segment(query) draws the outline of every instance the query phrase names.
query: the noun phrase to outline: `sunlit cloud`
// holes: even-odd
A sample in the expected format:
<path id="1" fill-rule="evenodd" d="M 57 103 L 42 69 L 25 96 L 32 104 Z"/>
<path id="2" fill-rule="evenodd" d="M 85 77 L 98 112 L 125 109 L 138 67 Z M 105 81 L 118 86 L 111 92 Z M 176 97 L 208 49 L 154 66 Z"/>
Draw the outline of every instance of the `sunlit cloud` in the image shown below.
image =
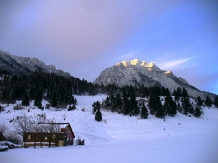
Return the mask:
<path id="1" fill-rule="evenodd" d="M 192 57 L 188 58 L 182 59 L 172 61 L 168 61 L 166 62 L 160 63 L 159 67 L 163 69 L 170 69 L 175 68 L 181 65 L 182 64 L 183 64 L 193 59 Z"/>

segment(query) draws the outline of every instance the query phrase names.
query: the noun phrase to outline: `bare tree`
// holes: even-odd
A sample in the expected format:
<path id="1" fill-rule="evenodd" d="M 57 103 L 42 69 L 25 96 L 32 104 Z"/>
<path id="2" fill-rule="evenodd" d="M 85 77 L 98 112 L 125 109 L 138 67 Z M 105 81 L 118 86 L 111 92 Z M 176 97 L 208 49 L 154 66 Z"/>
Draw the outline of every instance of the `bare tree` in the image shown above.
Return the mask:
<path id="1" fill-rule="evenodd" d="M 34 123 L 32 119 L 31 121 L 31 117 L 29 117 L 25 114 L 20 115 L 22 116 L 17 116 L 17 119 L 15 121 L 15 128 L 21 136 L 22 135 L 23 135 L 24 132 L 30 132 L 32 128 L 32 124 Z"/>
<path id="2" fill-rule="evenodd" d="M 47 120 L 47 121 L 43 123 L 39 126 L 42 126 L 39 128 L 41 128 L 43 132 L 51 133 L 60 132 L 60 125 L 58 124 L 57 123 L 55 120 Z"/>
<path id="3" fill-rule="evenodd" d="M 4 122 L 4 124 L 0 124 L 0 133 L 1 131 L 3 135 L 7 133 L 6 132 L 10 129 L 9 128 Z"/>
<path id="4" fill-rule="evenodd" d="M 32 117 L 29 117 L 25 114 L 24 113 L 19 116 L 17 116 L 16 120 L 14 122 L 15 129 L 17 133 L 17 137 L 21 138 L 22 140 L 23 134 L 23 133 L 27 132 L 31 132 L 33 128 L 34 121 L 30 118 Z M 24 145 L 25 147 L 25 144 Z"/>
<path id="5" fill-rule="evenodd" d="M 53 120 L 46 120 L 48 121 L 37 124 L 41 127 L 39 127 L 41 130 L 41 132 L 50 133 L 54 133 L 52 135 L 50 134 L 47 138 L 49 143 L 49 147 L 51 147 L 51 142 L 55 135 L 55 137 L 58 135 L 54 134 L 55 133 L 60 132 L 61 128 L 60 130 L 60 125 L 55 122 L 57 121 Z"/>
<path id="6" fill-rule="evenodd" d="M 6 140 L 11 142 L 17 144 L 21 143 L 22 139 L 21 134 L 20 136 L 16 130 L 10 130 L 10 127 L 8 125 L 4 124 L 0 124 L 0 132 L 2 132 L 2 133 L 6 139 Z"/>
<path id="7" fill-rule="evenodd" d="M 5 136 L 6 140 L 16 144 L 20 144 L 22 141 L 22 136 L 18 134 L 19 133 L 15 130 L 9 130 L 6 134 Z"/>
<path id="8" fill-rule="evenodd" d="M 17 139 L 23 138 L 23 133 L 29 132 L 44 133 L 53 133 L 60 132 L 60 125 L 57 124 L 55 120 L 46 120 L 46 116 L 44 113 L 43 117 L 43 121 L 42 122 L 39 118 L 37 122 L 34 121 L 32 117 L 29 117 L 25 114 L 21 114 L 23 115 L 17 116 L 17 118 L 14 122 L 15 129 L 17 134 Z M 11 135 L 12 137 L 15 135 Z M 51 145 L 49 142 L 49 146 Z M 24 145 L 25 147 L 25 144 Z"/>

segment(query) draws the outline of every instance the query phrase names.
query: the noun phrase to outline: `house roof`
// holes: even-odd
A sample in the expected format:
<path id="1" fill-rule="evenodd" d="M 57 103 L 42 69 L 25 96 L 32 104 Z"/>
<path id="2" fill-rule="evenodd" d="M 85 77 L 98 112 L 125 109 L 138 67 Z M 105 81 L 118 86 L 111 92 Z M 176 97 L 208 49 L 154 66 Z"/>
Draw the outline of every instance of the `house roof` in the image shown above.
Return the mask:
<path id="1" fill-rule="evenodd" d="M 64 134 L 65 132 L 69 138 L 70 137 L 75 138 L 75 136 L 71 126 L 70 123 L 38 123 L 41 124 L 51 124 L 49 125 L 60 124 L 58 125 L 66 124 L 67 126 L 65 128 Z M 68 127 L 70 131 L 71 132 L 66 133 L 66 130 Z"/>
<path id="2" fill-rule="evenodd" d="M 70 124 L 68 122 L 68 124 L 65 128 L 69 127 L 70 131 L 70 135 L 69 133 L 67 133 L 70 138 L 72 134 L 72 138 L 75 138 L 75 136 Z"/>

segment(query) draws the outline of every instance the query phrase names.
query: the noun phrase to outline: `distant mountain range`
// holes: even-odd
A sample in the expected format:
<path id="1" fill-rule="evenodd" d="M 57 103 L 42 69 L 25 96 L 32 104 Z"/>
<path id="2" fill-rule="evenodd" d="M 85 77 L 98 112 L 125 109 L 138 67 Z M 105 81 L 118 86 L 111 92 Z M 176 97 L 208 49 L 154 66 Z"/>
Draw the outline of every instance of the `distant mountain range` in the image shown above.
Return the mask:
<path id="1" fill-rule="evenodd" d="M 212 99 L 214 99 L 215 95 L 211 93 L 198 90 L 198 89 L 191 85 L 184 79 L 176 76 L 170 71 L 165 71 L 160 69 L 153 63 L 149 63 L 145 61 L 141 61 L 137 59 L 130 61 L 123 61 L 119 63 L 102 71 L 100 75 L 93 83 L 106 85 L 109 84 L 116 84 L 119 86 L 129 85 L 138 86 L 143 84 L 147 87 L 152 86 L 162 86 L 169 89 L 171 93 L 179 87 L 186 88 L 190 96 L 195 97 L 199 96 L 204 99 L 208 96 Z M 36 58 L 23 57 L 19 56 L 11 55 L 7 52 L 1 51 L 0 49 L 0 73 L 11 74 L 11 75 L 15 74 L 19 75 L 26 74 L 37 71 L 39 72 L 54 73 L 60 76 L 66 77 L 68 78 L 73 77 L 68 73 L 61 70 L 57 70 L 54 65 L 47 65 L 42 61 Z"/>
<path id="2" fill-rule="evenodd" d="M 208 96 L 212 98 L 213 99 L 215 95 L 214 94 L 198 90 L 198 89 L 188 83 L 185 79 L 178 77 L 177 77 L 170 71 L 166 71 L 162 70 L 159 68 L 153 63 L 149 63 L 145 61 L 141 61 L 137 59 L 130 61 L 123 61 L 111 67 L 107 68 L 101 72 L 100 76 L 94 81 L 94 83 L 99 84 L 107 85 L 108 84 L 116 84 L 119 86 L 129 85 L 138 86 L 143 84 L 147 87 L 152 86 L 162 86 L 169 89 L 171 93 L 179 87 L 183 88 L 184 87 L 188 91 L 189 95 L 193 97 L 197 97 L 199 96 L 204 99 Z"/>
<path id="3" fill-rule="evenodd" d="M 57 70 L 55 66 L 53 65 L 47 65 L 42 61 L 36 58 L 23 57 L 19 56 L 11 55 L 7 52 L 1 51 L 0 49 L 0 72 L 2 72 L 13 75 L 13 74 L 17 74 L 19 75 L 24 74 L 28 74 L 32 72 L 38 71 L 39 72 L 54 73 L 60 76 L 68 77 L 68 78 L 72 76 L 68 73 L 61 70 Z"/>

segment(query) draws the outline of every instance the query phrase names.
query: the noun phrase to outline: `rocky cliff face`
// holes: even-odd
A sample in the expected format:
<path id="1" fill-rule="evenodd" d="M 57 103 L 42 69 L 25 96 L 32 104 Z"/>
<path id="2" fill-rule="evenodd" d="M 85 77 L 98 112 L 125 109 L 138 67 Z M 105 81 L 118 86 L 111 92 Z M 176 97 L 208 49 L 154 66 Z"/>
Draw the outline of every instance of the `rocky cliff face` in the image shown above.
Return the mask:
<path id="1" fill-rule="evenodd" d="M 214 95 L 210 93 L 201 91 L 196 88 L 195 87 L 190 85 L 185 79 L 177 77 L 170 71 L 166 71 L 162 70 L 159 68 L 153 63 L 149 63 L 145 61 L 141 61 L 137 59 L 130 61 L 123 61 L 111 67 L 107 68 L 101 72 L 100 76 L 94 81 L 94 83 L 107 85 L 108 84 L 112 84 L 114 83 L 118 85 L 118 86 L 131 85 L 129 84 L 138 86 L 143 84 L 148 87 L 151 86 L 161 86 L 165 87 L 169 89 L 171 93 L 176 89 L 179 87 L 184 88 L 182 87 L 186 88 L 190 96 L 194 97 L 201 96 L 204 100 L 208 94 L 213 100 L 214 96 Z"/>
<path id="2" fill-rule="evenodd" d="M 49 73 L 54 73 L 60 76 L 69 77 L 71 77 L 71 75 L 61 70 L 57 70 L 55 66 L 53 65 L 47 65 L 42 61 L 41 61 L 36 58 L 23 57 L 19 56 L 10 55 L 9 53 L 2 51 L 0 51 L 0 70 L 3 71 L 9 72 L 11 74 L 26 74 L 37 71 Z"/>

